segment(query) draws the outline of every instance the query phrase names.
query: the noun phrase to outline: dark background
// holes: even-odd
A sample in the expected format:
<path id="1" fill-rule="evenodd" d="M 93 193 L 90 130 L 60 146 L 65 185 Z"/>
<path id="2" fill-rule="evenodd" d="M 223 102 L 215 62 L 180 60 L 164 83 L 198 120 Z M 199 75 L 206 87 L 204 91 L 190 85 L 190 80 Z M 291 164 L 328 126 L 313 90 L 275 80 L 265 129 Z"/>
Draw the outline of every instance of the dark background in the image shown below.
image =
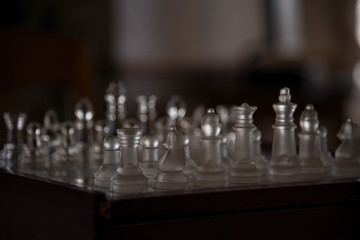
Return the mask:
<path id="1" fill-rule="evenodd" d="M 28 121 L 42 122 L 45 111 L 53 107 L 58 113 L 61 121 L 74 119 L 74 105 L 84 95 L 94 103 L 96 119 L 104 118 L 105 108 L 104 93 L 109 81 L 124 81 L 128 92 L 128 107 L 130 116 L 135 116 L 136 107 L 135 96 L 142 94 L 155 94 L 159 96 L 159 112 L 165 115 L 165 104 L 172 94 L 180 94 L 188 103 L 188 116 L 199 103 L 209 106 L 224 105 L 238 105 L 245 102 L 259 107 L 254 116 L 255 123 L 263 133 L 264 142 L 271 142 L 274 116 L 272 104 L 278 101 L 279 89 L 285 86 L 291 88 L 293 102 L 299 105 L 294 117 L 297 124 L 301 112 L 307 103 L 313 103 L 319 114 L 320 122 L 328 128 L 330 149 L 334 150 L 338 143 L 335 135 L 346 117 L 352 117 L 355 122 L 360 122 L 359 103 L 360 85 L 353 73 L 355 65 L 360 60 L 359 47 L 356 40 L 356 0 L 337 1 L 323 0 L 245 0 L 241 1 L 223 0 L 172 1 L 160 0 L 121 0 L 117 1 L 91 0 L 68 1 L 58 0 L 4 0 L 0 4 L 0 112 L 10 111 L 14 112 L 23 111 L 28 114 Z M 6 132 L 2 122 L 0 140 L 4 143 Z"/>

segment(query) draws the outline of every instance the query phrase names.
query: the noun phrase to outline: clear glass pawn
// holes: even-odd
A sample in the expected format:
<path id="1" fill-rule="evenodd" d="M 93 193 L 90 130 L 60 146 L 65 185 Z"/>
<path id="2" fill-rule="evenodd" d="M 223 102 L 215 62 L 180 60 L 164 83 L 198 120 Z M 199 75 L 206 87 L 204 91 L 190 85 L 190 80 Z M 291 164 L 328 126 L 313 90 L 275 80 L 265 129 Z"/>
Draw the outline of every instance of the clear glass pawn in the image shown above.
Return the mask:
<path id="1" fill-rule="evenodd" d="M 353 122 L 351 118 L 348 118 L 339 131 L 337 136 L 342 142 L 337 148 L 335 152 L 335 158 L 331 165 L 331 175 L 336 177 L 343 178 L 352 178 L 356 177 L 356 178 L 360 177 L 360 165 L 359 158 L 360 154 L 359 145 L 359 128 L 357 124 Z"/>
<path id="2" fill-rule="evenodd" d="M 75 128 L 73 122 L 68 121 L 61 124 L 60 129 L 62 142 L 60 147 L 54 152 L 52 167 L 52 171 L 51 175 L 56 179 L 67 182 L 81 185 L 84 183 L 83 162 L 83 157 L 79 150 L 76 146 L 75 133 Z"/>
<path id="3" fill-rule="evenodd" d="M 253 115 L 258 107 L 250 106 L 246 103 L 245 103 L 240 106 L 233 108 L 236 115 L 236 121 L 235 125 L 233 129 L 236 135 L 235 146 L 235 150 L 233 162 L 229 174 L 229 182 L 232 184 L 241 184 L 256 183 L 260 182 L 261 178 L 261 174 L 259 168 L 256 166 L 255 159 L 253 143 L 253 133 L 256 128 L 253 123 Z"/>
<path id="4" fill-rule="evenodd" d="M 110 135 L 104 139 L 103 144 L 103 162 L 102 164 L 96 172 L 94 176 L 94 185 L 98 187 L 104 187 L 109 188 L 111 184 L 111 180 L 120 164 L 120 143 L 116 136 Z"/>
<path id="5" fill-rule="evenodd" d="M 184 140 L 184 136 L 178 131 L 177 131 L 175 126 L 170 127 L 170 128 L 164 143 L 163 145 L 166 151 L 160 160 L 159 165 L 159 171 L 155 178 L 154 188 L 162 190 L 183 190 L 187 188 L 189 184 L 189 177 L 183 172 L 185 164 Z"/>
<path id="6" fill-rule="evenodd" d="M 146 192 L 148 189 L 148 179 L 144 175 L 139 165 L 139 161 L 138 150 L 142 133 L 140 128 L 123 128 L 117 130 L 118 135 L 118 139 L 120 143 L 121 149 L 121 156 L 120 165 L 117 169 L 115 174 L 111 180 L 110 191 L 118 193 L 131 193 Z"/>
<path id="7" fill-rule="evenodd" d="M 47 176 L 48 171 L 49 167 L 49 155 L 46 148 L 43 145 L 41 137 L 41 124 L 36 122 L 32 122 L 27 125 L 26 130 L 26 134 L 27 142 L 24 146 L 21 162 L 21 170 L 25 172 L 30 173 L 41 176 Z"/>
<path id="8" fill-rule="evenodd" d="M 222 159 L 221 150 L 222 138 L 220 134 L 221 128 L 220 118 L 218 114 L 216 114 L 214 109 L 209 108 L 206 113 L 202 120 L 201 129 L 202 129 L 201 144 L 201 160 L 200 165 L 195 173 L 193 180 L 194 185 L 201 187 L 218 187 L 225 186 L 227 180 L 227 176 L 224 168 L 222 165 Z"/>
<path id="9" fill-rule="evenodd" d="M 142 142 L 142 158 L 140 163 L 140 167 L 142 170 L 144 174 L 149 180 L 149 181 L 152 185 L 155 176 L 158 171 L 159 159 L 160 159 L 159 154 L 160 141 L 158 139 L 155 134 L 147 134 L 143 137 Z"/>
<path id="10" fill-rule="evenodd" d="M 300 176 L 300 169 L 296 148 L 295 132 L 296 126 L 293 122 L 293 113 L 295 112 L 297 105 L 291 102 L 290 89 L 286 88 L 280 89 L 279 102 L 272 105 L 276 114 L 275 124 L 273 126 L 274 132 L 272 148 L 271 159 L 268 165 L 267 175 L 269 180 L 275 182 L 287 182 L 298 181 Z"/>
<path id="11" fill-rule="evenodd" d="M 300 117 L 301 134 L 299 132 L 299 162 L 301 169 L 301 176 L 302 180 L 307 181 L 323 179 L 326 175 L 326 171 L 324 166 L 320 158 L 321 151 L 320 147 L 320 136 L 318 132 L 319 121 L 317 112 L 314 109 L 313 105 L 309 104 L 305 108 Z"/>
<path id="12" fill-rule="evenodd" d="M 25 113 L 13 113 L 5 112 L 3 115 L 5 123 L 7 130 L 7 138 L 3 148 L 0 154 L 0 162 L 2 166 L 9 170 L 14 170 L 14 171 L 18 170 L 21 159 L 22 152 L 24 143 L 24 138 L 23 133 L 25 126 L 27 117 Z"/>
<path id="13" fill-rule="evenodd" d="M 59 147 L 61 143 L 59 131 L 59 124 L 60 126 L 56 112 L 54 110 L 50 109 L 51 110 L 47 110 L 44 116 L 44 124 L 41 132 L 41 137 L 43 144 L 44 148 L 46 148 L 49 155 L 50 158 L 54 151 L 55 151 L 57 147 Z"/>
<path id="14" fill-rule="evenodd" d="M 103 159 L 103 142 L 105 138 L 105 137 L 109 135 L 109 128 L 106 120 L 99 120 L 95 122 L 94 131 L 95 135 L 94 142 L 90 145 L 89 150 L 88 159 L 89 157 L 89 167 L 91 172 L 94 173 L 97 171 L 102 163 Z"/>

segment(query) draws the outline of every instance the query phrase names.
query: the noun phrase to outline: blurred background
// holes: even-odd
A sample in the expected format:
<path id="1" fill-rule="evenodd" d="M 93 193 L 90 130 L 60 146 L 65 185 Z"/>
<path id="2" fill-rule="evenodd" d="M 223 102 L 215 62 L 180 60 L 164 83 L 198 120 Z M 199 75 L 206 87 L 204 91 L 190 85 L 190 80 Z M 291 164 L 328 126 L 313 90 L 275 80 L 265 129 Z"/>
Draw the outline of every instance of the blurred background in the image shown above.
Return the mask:
<path id="1" fill-rule="evenodd" d="M 294 118 L 298 125 L 300 113 L 308 103 L 312 103 L 319 114 L 320 122 L 328 128 L 330 150 L 338 145 L 336 134 L 342 123 L 348 117 L 352 117 L 356 123 L 360 123 L 359 101 L 360 97 L 360 67 L 356 65 L 360 58 L 360 48 L 357 27 L 357 0 L 334 1 L 328 0 L 187 0 L 178 1 L 158 0 L 86 0 L 71 1 L 65 0 L 2 0 L 0 6 L 0 113 L 26 111 L 29 120 L 42 122 L 45 111 L 50 108 L 56 109 L 61 121 L 74 119 L 74 105 L 84 95 L 94 103 L 96 119 L 105 118 L 106 105 L 104 99 L 105 90 L 110 81 L 122 81 L 126 84 L 128 98 L 127 105 L 130 116 L 136 117 L 136 96 L 142 94 L 154 94 L 158 96 L 158 111 L 164 115 L 166 103 L 172 94 L 182 95 L 188 106 L 188 115 L 200 103 L 214 107 L 220 104 L 227 106 L 238 105 L 244 102 L 258 106 L 253 120 L 263 133 L 264 142 L 272 142 L 272 126 L 275 116 L 271 105 L 278 101 L 279 89 L 286 86 L 291 89 L 292 101 L 299 105 Z M 1 144 L 5 139 L 5 125 L 1 123 Z"/>

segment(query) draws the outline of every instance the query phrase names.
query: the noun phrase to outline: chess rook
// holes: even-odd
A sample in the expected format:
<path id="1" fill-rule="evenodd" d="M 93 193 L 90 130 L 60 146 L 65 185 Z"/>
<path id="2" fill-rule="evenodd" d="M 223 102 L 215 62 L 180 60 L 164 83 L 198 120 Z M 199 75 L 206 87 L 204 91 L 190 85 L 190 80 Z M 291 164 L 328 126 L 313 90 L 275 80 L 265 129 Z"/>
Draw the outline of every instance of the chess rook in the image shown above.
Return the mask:
<path id="1" fill-rule="evenodd" d="M 115 174 L 112 178 L 110 189 L 112 192 L 123 193 L 129 193 L 146 192 L 148 189 L 148 179 L 144 175 L 142 171 L 139 167 L 139 163 L 138 150 L 142 133 L 140 128 L 123 128 L 117 130 L 118 138 L 121 146 L 121 150 L 120 167 L 118 167 Z"/>
<path id="2" fill-rule="evenodd" d="M 232 184 L 239 184 L 256 183 L 261 181 L 261 175 L 260 171 L 256 165 L 254 157 L 253 137 L 253 133 L 256 128 L 253 123 L 253 115 L 258 107 L 250 106 L 246 103 L 245 103 L 240 106 L 232 108 L 236 115 L 236 121 L 235 125 L 233 129 L 236 135 L 235 144 L 235 150 L 233 160 L 233 164 L 231 167 L 229 175 L 229 182 Z"/>

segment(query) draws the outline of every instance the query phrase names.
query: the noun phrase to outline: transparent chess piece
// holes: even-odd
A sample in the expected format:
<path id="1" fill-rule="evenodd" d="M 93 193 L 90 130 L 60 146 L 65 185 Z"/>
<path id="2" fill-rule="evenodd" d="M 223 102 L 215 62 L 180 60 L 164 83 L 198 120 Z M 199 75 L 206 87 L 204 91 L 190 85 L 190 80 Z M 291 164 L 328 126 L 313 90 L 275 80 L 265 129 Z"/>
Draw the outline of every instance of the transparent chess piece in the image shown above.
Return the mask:
<path id="1" fill-rule="evenodd" d="M 81 185 L 84 183 L 83 160 L 83 156 L 79 150 L 76 145 L 75 134 L 75 128 L 73 122 L 68 121 L 61 124 L 60 123 L 61 140 L 61 144 L 54 153 L 52 158 L 53 160 L 52 167 L 52 171 L 51 175 L 56 179 L 67 182 Z"/>
<path id="2" fill-rule="evenodd" d="M 48 171 L 49 167 L 49 155 L 46 148 L 43 145 L 41 137 L 41 124 L 36 122 L 32 122 L 27 125 L 26 130 L 26 134 L 27 142 L 24 146 L 23 152 L 21 160 L 21 170 L 25 172 L 30 173 L 41 176 L 47 176 Z"/>
<path id="3" fill-rule="evenodd" d="M 13 113 L 5 112 L 3 115 L 5 123 L 7 130 L 7 138 L 3 148 L 0 153 L 2 167 L 4 167 L 9 170 L 14 170 L 14 171 L 18 170 L 19 164 L 20 164 L 24 140 L 23 132 L 25 127 L 26 121 L 26 113 Z"/>
<path id="4" fill-rule="evenodd" d="M 290 89 L 286 88 L 280 89 L 279 102 L 272 105 L 276 114 L 275 124 L 273 126 L 274 132 L 272 148 L 271 159 L 268 166 L 267 176 L 270 181 L 277 182 L 290 182 L 299 180 L 300 168 L 297 155 L 296 148 L 295 132 L 296 126 L 293 122 L 293 114 L 296 109 L 297 105 L 290 102 L 291 98 Z"/>
<path id="5" fill-rule="evenodd" d="M 167 103 L 167 112 L 169 119 L 168 118 L 169 126 L 176 125 L 176 124 L 181 122 L 185 116 L 187 108 L 187 106 L 185 102 L 181 97 L 177 95 L 173 95 Z"/>
<path id="6" fill-rule="evenodd" d="M 236 134 L 235 149 L 234 157 L 233 161 L 233 165 L 230 170 L 229 175 L 229 182 L 232 184 L 239 184 L 256 183 L 260 182 L 261 178 L 261 174 L 259 168 L 256 166 L 253 143 L 253 133 L 256 128 L 253 124 L 253 115 L 257 108 L 258 107 L 250 106 L 246 103 L 245 103 L 240 106 L 234 107 L 234 111 L 236 115 L 236 122 L 233 128 Z"/>
<path id="7" fill-rule="evenodd" d="M 99 169 L 97 171 L 94 176 L 94 185 L 98 187 L 104 187 L 109 188 L 111 184 L 111 180 L 120 164 L 120 143 L 116 136 L 112 135 L 108 135 L 104 140 L 103 143 L 103 162 Z"/>
<path id="8" fill-rule="evenodd" d="M 91 159 L 89 150 L 94 141 L 93 133 L 94 117 L 94 111 L 92 103 L 86 98 L 81 98 L 75 106 L 75 111 L 74 111 L 76 119 L 75 122 L 76 146 L 83 160 L 82 168 L 84 180 L 85 184 L 93 177 L 94 171 L 99 165 L 91 166 Z"/>
<path id="9" fill-rule="evenodd" d="M 99 120 L 95 122 L 94 129 L 95 136 L 94 141 L 90 146 L 89 148 L 89 152 L 88 156 L 89 160 L 89 167 L 91 172 L 94 173 L 97 171 L 102 163 L 103 159 L 103 142 L 106 136 L 108 136 L 110 131 L 106 120 Z"/>
<path id="10" fill-rule="evenodd" d="M 185 161 L 185 165 L 183 171 L 183 172 L 189 176 L 190 180 L 192 180 L 194 174 L 197 168 L 198 161 L 200 160 L 201 151 L 200 146 L 199 139 L 195 132 L 190 132 L 193 130 L 191 130 L 187 132 L 189 133 L 184 133 L 183 138 L 184 136 L 184 145 Z"/>
<path id="11" fill-rule="evenodd" d="M 51 110 L 47 110 L 44 116 L 44 124 L 41 133 L 41 139 L 43 143 L 43 146 L 48 149 L 47 150 L 50 156 L 53 153 L 60 144 L 59 131 L 59 124 L 60 126 L 56 112 L 54 110 L 50 109 Z"/>
<path id="12" fill-rule="evenodd" d="M 307 104 L 305 108 L 300 117 L 300 126 L 302 131 L 299 134 L 299 162 L 301 169 L 301 179 L 306 181 L 311 180 L 318 180 L 324 178 L 326 175 L 326 171 L 324 166 L 320 158 L 321 151 L 320 147 L 320 136 L 318 132 L 319 121 L 317 112 L 314 109 L 313 105 Z"/>
<path id="13" fill-rule="evenodd" d="M 154 178 L 158 170 L 159 158 L 160 160 L 159 153 L 160 142 L 159 139 L 153 134 L 146 134 L 143 138 L 141 143 L 142 145 L 142 158 L 140 163 L 140 167 L 142 170 L 144 174 L 149 180 L 150 183 L 153 183 Z"/>
<path id="14" fill-rule="evenodd" d="M 106 118 L 108 122 L 108 125 L 110 130 L 110 134 L 115 135 L 116 135 L 116 129 L 123 127 L 123 122 L 125 119 L 127 114 L 126 107 L 126 90 L 125 85 L 120 81 L 118 82 L 111 82 L 106 90 L 105 99 L 107 106 L 106 114 Z"/>
<path id="15" fill-rule="evenodd" d="M 160 160 L 159 165 L 159 172 L 155 177 L 155 181 L 154 188 L 162 190 L 183 190 L 187 188 L 189 184 L 189 177 L 183 171 L 185 164 L 184 140 L 184 136 L 178 131 L 177 131 L 175 126 L 171 126 L 163 145 L 166 151 Z"/>
<path id="16" fill-rule="evenodd" d="M 209 108 L 206 115 L 203 117 L 201 126 L 202 132 L 201 143 L 201 147 L 202 153 L 200 166 L 196 172 L 193 179 L 194 185 L 201 187 L 218 187 L 225 186 L 227 180 L 227 176 L 224 168 L 222 164 L 221 146 L 222 142 L 222 138 L 220 134 L 221 130 L 221 126 L 220 119 L 219 115 L 215 113 L 214 109 Z"/>
<path id="17" fill-rule="evenodd" d="M 263 156 L 261 148 L 262 136 L 261 131 L 257 128 L 256 128 L 253 133 L 253 137 L 254 143 L 253 142 L 254 152 L 254 157 L 256 165 L 259 169 L 261 173 L 262 177 L 265 177 L 267 172 L 267 169 L 268 161 L 264 155 Z"/>
<path id="18" fill-rule="evenodd" d="M 144 175 L 139 165 L 139 161 L 138 150 L 142 133 L 140 128 L 123 128 L 117 130 L 118 135 L 118 139 L 120 143 L 121 149 L 121 156 L 120 167 L 118 167 L 115 174 L 112 178 L 110 188 L 111 192 L 122 193 L 131 193 L 146 192 L 148 189 L 148 179 Z"/>
<path id="19" fill-rule="evenodd" d="M 331 175 L 336 177 L 345 178 L 351 178 L 356 177 L 356 178 L 360 177 L 360 165 L 359 158 L 360 154 L 359 145 L 359 128 L 357 124 L 353 122 L 351 118 L 348 118 L 339 131 L 337 136 L 342 142 L 337 148 L 335 152 L 335 158 L 331 166 Z"/>
<path id="20" fill-rule="evenodd" d="M 142 129 L 144 135 L 146 135 L 151 129 L 157 116 L 156 106 L 157 98 L 155 95 L 151 95 L 148 97 L 144 95 L 141 95 L 136 98 L 138 105 L 137 116 L 140 122 L 140 125 Z"/>
<path id="21" fill-rule="evenodd" d="M 323 164 L 326 168 L 329 168 L 334 158 L 332 154 L 328 149 L 327 140 L 327 131 L 326 127 L 320 124 L 318 130 L 320 138 L 320 145 L 321 149 L 320 158 Z"/>

